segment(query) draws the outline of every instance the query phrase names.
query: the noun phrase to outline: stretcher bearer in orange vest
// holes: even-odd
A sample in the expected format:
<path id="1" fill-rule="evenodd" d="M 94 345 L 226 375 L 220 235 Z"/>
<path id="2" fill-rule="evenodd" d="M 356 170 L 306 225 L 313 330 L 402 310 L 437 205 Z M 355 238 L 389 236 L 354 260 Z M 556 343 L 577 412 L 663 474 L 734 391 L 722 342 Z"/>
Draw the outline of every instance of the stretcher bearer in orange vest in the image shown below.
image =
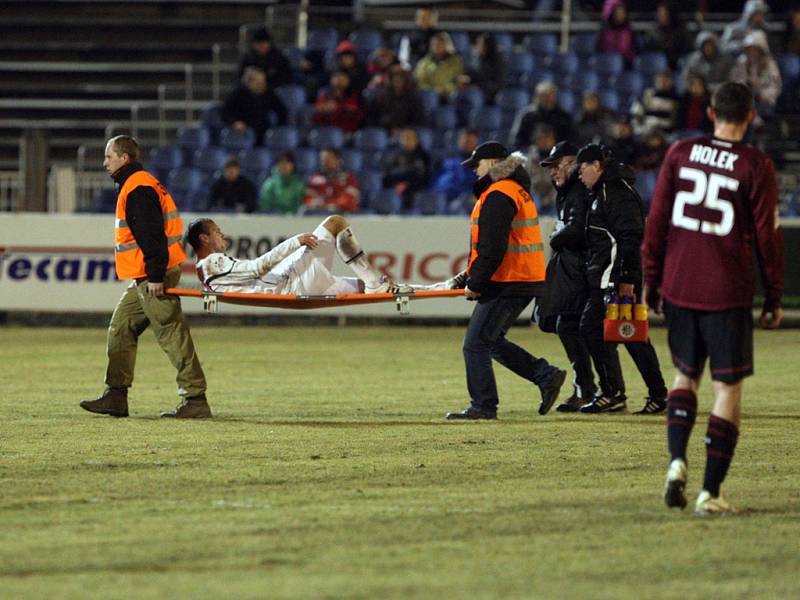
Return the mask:
<path id="1" fill-rule="evenodd" d="M 477 147 L 463 165 L 474 170 L 478 178 L 473 188 L 477 200 L 471 216 L 470 256 L 468 265 L 465 296 L 477 302 L 468 326 L 463 345 L 468 390 L 471 400 L 470 407 L 460 412 L 446 414 L 449 420 L 496 419 L 499 400 L 492 365 L 492 359 L 539 387 L 541 393 L 540 414 L 545 415 L 552 406 L 566 377 L 566 372 L 529 353 L 506 338 L 507 330 L 535 297 L 543 294 L 546 268 L 542 237 L 536 206 L 529 192 L 530 180 L 524 167 L 526 158 L 520 154 L 512 154 L 500 143 L 491 141 Z"/>
<path id="2" fill-rule="evenodd" d="M 164 186 L 139 163 L 139 145 L 130 136 L 116 136 L 107 142 L 103 166 L 118 186 L 115 226 L 115 262 L 118 279 L 131 281 L 118 303 L 111 318 L 107 339 L 108 364 L 105 379 L 106 389 L 97 399 L 80 402 L 80 406 L 87 411 L 119 417 L 128 417 L 127 391 L 133 382 L 138 337 L 151 326 L 158 343 L 177 370 L 178 394 L 183 398 L 176 410 L 162 413 L 161 417 L 192 418 L 212 417 L 205 395 L 206 383 L 178 297 L 164 295 L 165 288 L 175 287 L 180 278 L 180 265 L 186 258 L 181 242 L 182 222 L 174 201 Z"/>

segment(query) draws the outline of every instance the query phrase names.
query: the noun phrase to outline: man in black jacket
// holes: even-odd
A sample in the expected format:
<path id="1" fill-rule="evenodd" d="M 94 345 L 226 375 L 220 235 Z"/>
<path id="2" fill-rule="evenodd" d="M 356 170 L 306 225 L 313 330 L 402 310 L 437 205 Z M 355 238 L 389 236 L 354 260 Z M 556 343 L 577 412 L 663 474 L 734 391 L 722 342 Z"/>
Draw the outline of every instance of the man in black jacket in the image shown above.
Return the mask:
<path id="1" fill-rule="evenodd" d="M 255 136 L 255 145 L 263 145 L 263 135 L 271 125 L 273 116 L 276 124 L 282 125 L 287 123 L 287 109 L 283 102 L 271 89 L 265 72 L 254 67 L 247 67 L 242 77 L 241 84 L 227 96 L 223 104 L 222 112 L 224 121 L 234 129 L 238 131 L 245 131 L 248 127 L 253 129 Z"/>
<path id="2" fill-rule="evenodd" d="M 283 53 L 275 44 L 269 31 L 261 26 L 253 32 L 250 50 L 241 58 L 238 73 L 240 78 L 248 67 L 254 67 L 265 72 L 270 85 L 274 88 L 292 82 L 291 64 Z"/>
<path id="3" fill-rule="evenodd" d="M 586 221 L 586 237 L 588 248 L 586 275 L 588 298 L 581 316 L 580 333 L 585 339 L 600 379 L 601 394 L 580 409 L 581 413 L 622 412 L 627 409 L 624 384 L 616 344 L 603 341 L 603 325 L 606 293 L 613 292 L 620 299 L 641 298 L 642 271 L 640 249 L 644 232 L 644 212 L 641 199 L 632 185 L 634 177 L 629 168 L 620 164 L 598 144 L 588 144 L 579 150 L 576 161 L 579 165 L 579 178 L 590 191 L 591 202 Z M 649 340 L 645 343 L 629 343 L 625 344 L 648 388 L 649 394 L 644 407 L 638 414 L 656 414 L 665 411 L 667 391 L 654 348 Z"/>
<path id="4" fill-rule="evenodd" d="M 525 157 L 519 154 L 509 155 L 508 150 L 499 142 L 486 142 L 476 148 L 463 165 L 474 170 L 477 176 L 474 192 L 478 199 L 472 214 L 471 249 L 465 291 L 467 299 L 477 301 L 466 332 L 463 347 L 471 405 L 465 411 L 447 414 L 447 419 L 495 419 L 499 401 L 492 365 L 492 359 L 538 386 L 541 392 L 540 414 L 545 415 L 554 404 L 567 373 L 551 365 L 544 358 L 537 358 L 506 339 L 505 333 L 534 297 L 542 294 L 545 276 L 544 253 L 535 205 L 528 191 L 530 180 L 524 167 Z"/>
<path id="5" fill-rule="evenodd" d="M 573 393 L 570 398 L 556 407 L 558 412 L 576 412 L 593 398 L 596 389 L 589 351 L 579 331 L 579 320 L 586 302 L 585 267 L 587 252 L 585 233 L 586 216 L 590 201 L 586 187 L 579 181 L 576 160 L 578 148 L 567 141 L 561 141 L 553 147 L 548 155 L 539 165 L 549 169 L 551 180 L 557 192 L 556 201 L 557 218 L 554 231 L 550 239 L 552 253 L 547 269 L 547 297 L 535 315 L 542 330 L 557 333 L 573 368 Z"/>

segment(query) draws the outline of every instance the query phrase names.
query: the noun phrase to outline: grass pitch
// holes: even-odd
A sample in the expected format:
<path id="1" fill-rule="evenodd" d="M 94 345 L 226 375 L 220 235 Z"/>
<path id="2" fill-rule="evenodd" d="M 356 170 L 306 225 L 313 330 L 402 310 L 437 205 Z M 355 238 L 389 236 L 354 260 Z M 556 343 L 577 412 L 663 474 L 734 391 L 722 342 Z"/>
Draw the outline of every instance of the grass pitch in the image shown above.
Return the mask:
<path id="1" fill-rule="evenodd" d="M 756 376 L 747 381 L 742 436 L 724 493 L 744 514 L 724 518 L 700 519 L 664 508 L 660 495 L 667 462 L 663 417 L 537 415 L 538 392 L 497 365 L 501 401 L 499 422 L 449 423 L 443 413 L 467 406 L 460 347 L 462 328 L 347 327 L 341 328 L 194 328 L 194 337 L 210 383 L 209 397 L 216 419 L 199 422 L 159 421 L 156 414 L 175 405 L 173 370 L 148 333 L 142 339 L 129 419 L 95 416 L 78 409 L 78 400 L 95 396 L 102 388 L 105 330 L 0 327 L 0 598 L 433 598 L 752 599 L 800 597 L 800 513 L 797 381 L 798 330 L 756 333 Z M 689 457 L 691 501 L 701 484 L 704 459 L 702 440 L 711 395 L 706 384 Z M 517 327 L 508 337 L 564 367 L 566 360 L 556 337 Z M 632 410 L 638 409 L 646 392 L 628 357 L 622 353 Z M 665 374 L 671 374 L 663 329 L 653 334 Z"/>

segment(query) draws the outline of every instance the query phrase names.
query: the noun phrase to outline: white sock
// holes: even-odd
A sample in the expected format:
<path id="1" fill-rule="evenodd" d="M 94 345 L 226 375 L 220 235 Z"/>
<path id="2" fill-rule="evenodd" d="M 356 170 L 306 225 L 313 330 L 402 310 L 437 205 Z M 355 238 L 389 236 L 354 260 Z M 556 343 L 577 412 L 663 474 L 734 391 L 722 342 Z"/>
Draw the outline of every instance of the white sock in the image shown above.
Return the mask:
<path id="1" fill-rule="evenodd" d="M 382 274 L 370 264 L 368 257 L 355 236 L 350 225 L 336 236 L 336 243 L 337 251 L 340 257 L 353 271 L 358 277 L 364 281 L 367 287 L 377 287 L 380 283 Z"/>
<path id="2" fill-rule="evenodd" d="M 335 282 L 323 293 L 327 295 L 351 294 L 364 293 L 363 284 L 360 279 L 349 277 L 335 277 Z"/>

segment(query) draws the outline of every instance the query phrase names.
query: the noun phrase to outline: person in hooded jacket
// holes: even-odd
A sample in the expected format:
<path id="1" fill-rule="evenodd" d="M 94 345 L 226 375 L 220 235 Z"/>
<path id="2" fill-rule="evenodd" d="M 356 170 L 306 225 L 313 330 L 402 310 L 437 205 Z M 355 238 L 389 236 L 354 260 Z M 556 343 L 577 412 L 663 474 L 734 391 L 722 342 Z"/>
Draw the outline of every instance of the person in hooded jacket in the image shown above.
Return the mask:
<path id="1" fill-rule="evenodd" d="M 477 176 L 474 191 L 478 199 L 472 212 L 471 243 L 465 290 L 466 299 L 477 301 L 465 335 L 463 346 L 470 406 L 464 411 L 446 414 L 449 420 L 496 419 L 499 400 L 492 364 L 493 358 L 514 373 L 538 386 L 541 392 L 540 415 L 546 414 L 554 404 L 567 373 L 506 339 L 507 330 L 535 297 L 542 295 L 545 277 L 545 258 L 536 206 L 528 191 L 530 183 L 525 167 L 525 157 L 519 153 L 511 155 L 500 142 L 490 141 L 479 145 L 464 163 L 465 167 L 474 169 Z"/>
<path id="2" fill-rule="evenodd" d="M 730 24 L 724 29 L 721 41 L 721 47 L 722 51 L 734 56 L 739 54 L 744 50 L 745 44 L 745 38 L 754 31 L 766 32 L 766 21 L 769 10 L 769 5 L 762 0 L 747 0 L 744 5 L 740 19 Z"/>
<path id="3" fill-rule="evenodd" d="M 706 31 L 701 31 L 697 36 L 695 43 L 695 49 L 687 58 L 681 75 L 684 87 L 688 90 L 691 77 L 699 76 L 704 79 L 710 91 L 714 91 L 717 87 L 726 81 L 733 65 L 733 58 L 721 52 L 718 37 L 713 33 Z"/>
<path id="4" fill-rule="evenodd" d="M 537 297 L 537 310 L 534 316 L 542 330 L 557 333 L 573 369 L 573 393 L 567 400 L 556 407 L 557 412 L 576 412 L 593 398 L 596 390 L 590 355 L 585 341 L 579 331 L 580 316 L 586 303 L 585 266 L 587 255 L 585 232 L 586 215 L 589 205 L 589 198 L 586 187 L 579 181 L 576 160 L 578 148 L 568 141 L 561 141 L 553 146 L 548 156 L 539 165 L 548 168 L 552 183 L 557 193 L 555 202 L 557 212 L 555 228 L 550 239 L 551 255 L 547 268 L 547 294 L 541 305 Z"/>
<path id="5" fill-rule="evenodd" d="M 579 168 L 579 179 L 588 188 L 591 203 L 587 215 L 585 232 L 588 249 L 586 268 L 587 300 L 581 315 L 579 330 L 585 340 L 599 377 L 601 390 L 592 401 L 579 409 L 583 414 L 627 411 L 625 388 L 616 344 L 604 342 L 603 325 L 606 295 L 611 292 L 621 299 L 641 299 L 642 275 L 640 249 L 644 233 L 644 210 L 642 201 L 633 186 L 633 170 L 619 162 L 598 144 L 589 144 L 580 149 L 576 158 Z M 667 391 L 654 348 L 649 340 L 643 343 L 626 343 L 625 347 L 633 359 L 648 388 L 649 393 L 644 407 L 636 414 L 657 414 L 665 411 Z"/>

